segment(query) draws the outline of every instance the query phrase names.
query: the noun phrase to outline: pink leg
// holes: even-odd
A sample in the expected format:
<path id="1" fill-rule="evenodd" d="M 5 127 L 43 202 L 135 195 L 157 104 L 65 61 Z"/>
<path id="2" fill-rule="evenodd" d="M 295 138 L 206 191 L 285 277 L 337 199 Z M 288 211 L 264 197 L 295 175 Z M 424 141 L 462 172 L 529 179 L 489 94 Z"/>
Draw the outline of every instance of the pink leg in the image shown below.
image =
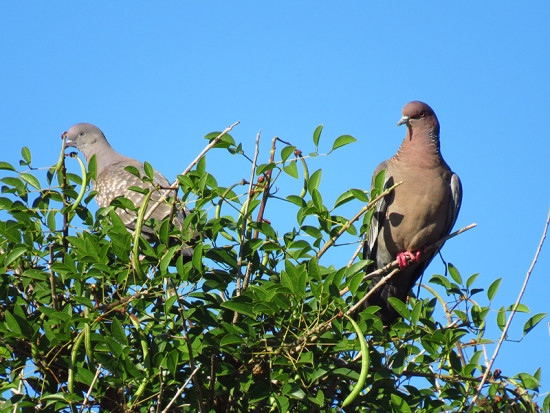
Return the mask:
<path id="1" fill-rule="evenodd" d="M 425 247 L 415 252 L 407 251 L 399 253 L 396 258 L 398 259 L 400 269 L 403 269 L 407 267 L 409 263 L 408 260 L 409 258 L 411 262 L 416 262 L 420 260 L 421 254 L 425 251 Z"/>

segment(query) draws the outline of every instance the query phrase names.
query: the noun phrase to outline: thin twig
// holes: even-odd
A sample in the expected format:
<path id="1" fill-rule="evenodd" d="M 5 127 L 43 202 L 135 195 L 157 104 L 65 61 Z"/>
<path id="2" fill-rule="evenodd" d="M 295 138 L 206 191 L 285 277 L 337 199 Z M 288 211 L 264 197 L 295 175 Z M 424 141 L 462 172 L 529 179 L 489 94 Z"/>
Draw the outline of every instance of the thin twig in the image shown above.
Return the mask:
<path id="1" fill-rule="evenodd" d="M 239 121 L 228 127 L 209 143 L 191 163 L 180 175 L 186 175 L 192 168 L 212 147 L 216 145 L 221 138 L 223 136 L 233 129 L 237 125 L 241 122 Z M 173 190 L 177 191 L 179 187 L 179 181 L 177 177 L 171 185 L 171 189 L 164 191 L 163 195 L 152 205 L 145 215 L 144 221 L 146 221 L 159 206 L 163 202 L 165 201 Z"/>
<path id="2" fill-rule="evenodd" d="M 197 372 L 201 366 L 197 366 L 183 385 L 176 393 L 172 399 L 166 407 L 162 412 L 163 413 L 167 413 L 170 407 L 181 394 Z"/>
<path id="3" fill-rule="evenodd" d="M 505 339 L 513 317 L 516 312 L 526 288 L 528 282 L 533 269 L 536 263 L 546 236 L 550 220 L 550 209 L 549 211 L 542 237 L 538 246 L 535 256 L 527 273 L 521 290 L 514 306 L 500 337 L 493 355 L 484 373 L 483 377 L 471 402 L 467 412 L 469 412 L 473 409 L 486 381 L 488 376 L 491 371 L 494 362 L 497 356 L 501 346 Z"/>
<path id="4" fill-rule="evenodd" d="M 59 307 L 57 298 L 56 285 L 56 279 L 54 271 L 52 270 L 52 266 L 54 262 L 53 244 L 49 244 L 49 252 L 50 256 L 49 261 L 50 280 L 51 296 L 53 308 L 57 311 L 59 311 Z"/>
<path id="5" fill-rule="evenodd" d="M 426 247 L 425 253 L 421 254 L 420 257 L 419 262 L 421 262 L 426 258 L 431 255 L 430 252 L 441 247 L 446 241 L 460 234 L 477 226 L 476 222 L 469 225 L 458 230 L 453 233 L 446 236 L 442 238 L 438 241 Z M 364 276 L 362 282 L 373 278 L 378 275 L 385 274 L 394 269 L 399 267 L 399 263 L 398 260 L 394 260 L 394 261 L 381 268 L 374 271 Z M 340 291 L 341 296 L 349 291 L 349 286 Z"/>
<path id="6" fill-rule="evenodd" d="M 254 185 L 253 183 L 256 170 L 257 159 L 259 152 L 259 142 L 261 131 L 259 131 L 256 138 L 255 147 L 255 153 L 252 166 L 251 175 L 249 183 L 249 187 L 244 207 L 242 227 L 240 243 L 239 250 L 239 255 L 237 263 L 238 279 L 237 278 L 236 294 L 238 297 L 241 293 L 241 281 L 242 275 L 241 268 L 243 260 L 243 254 L 244 244 L 246 236 L 248 213 Z M 235 313 L 235 318 L 236 318 L 238 313 Z"/>
<path id="7" fill-rule="evenodd" d="M 346 267 L 349 268 L 350 268 L 353 263 L 361 251 L 364 247 L 364 241 L 360 241 L 358 247 L 355 252 L 352 256 Z"/>
<path id="8" fill-rule="evenodd" d="M 357 303 L 346 312 L 346 315 L 351 315 L 355 311 L 378 289 L 399 271 L 399 262 L 396 260 L 380 269 L 372 272 L 366 275 L 363 280 L 369 279 L 381 274 L 390 273 L 384 277 Z M 315 341 L 318 337 L 330 328 L 332 323 L 332 319 L 325 323 L 320 325 L 319 325 L 308 331 L 298 338 L 294 343 L 281 347 L 278 351 L 289 349 L 292 354 L 300 350 L 308 341 L 311 342 Z M 456 236 L 478 225 L 474 223 L 457 231 L 426 247 L 426 251 L 430 251 L 435 248 L 440 248 L 447 240 Z M 428 256 L 430 254 L 422 254 L 420 258 L 420 262 Z M 349 291 L 348 287 L 339 292 L 342 295 Z"/>
<path id="9" fill-rule="evenodd" d="M 164 382 L 165 384 L 163 377 L 163 369 L 161 365 L 159 368 L 159 374 L 160 386 L 159 393 L 157 399 L 157 404 L 156 413 L 160 413 L 162 397 L 164 392 Z"/>
<path id="10" fill-rule="evenodd" d="M 80 410 L 80 413 L 82 413 L 88 401 L 94 386 L 99 376 L 102 366 L 102 364 L 98 364 L 98 366 L 94 377 L 89 387 L 88 392 L 87 392 L 83 403 Z"/>

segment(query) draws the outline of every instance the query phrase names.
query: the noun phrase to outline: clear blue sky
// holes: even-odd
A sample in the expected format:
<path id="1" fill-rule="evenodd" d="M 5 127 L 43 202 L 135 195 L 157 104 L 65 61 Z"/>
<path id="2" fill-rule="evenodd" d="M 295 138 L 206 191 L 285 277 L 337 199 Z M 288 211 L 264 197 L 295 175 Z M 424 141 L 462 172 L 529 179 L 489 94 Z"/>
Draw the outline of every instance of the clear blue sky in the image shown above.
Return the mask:
<path id="1" fill-rule="evenodd" d="M 99 125 L 116 150 L 141 160 L 147 160 L 170 179 L 183 170 L 204 146 L 203 135 L 241 120 L 233 135 L 251 155 L 256 134 L 261 128 L 264 163 L 273 135 L 289 141 L 307 152 L 312 151 L 311 136 L 317 124 L 325 124 L 321 145 L 327 149 L 335 136 L 353 134 L 359 141 L 312 163 L 312 169 L 323 168 L 321 190 L 328 205 L 347 188 L 369 188 L 372 171 L 382 161 L 395 153 L 406 131 L 396 127 L 403 105 L 411 100 L 423 100 L 432 106 L 441 122 L 441 145 L 445 159 L 462 180 L 465 196 L 455 229 L 477 221 L 479 227 L 449 242 L 443 250 L 445 259 L 454 263 L 465 277 L 479 271 L 478 285 L 487 288 L 496 277 L 504 278 L 494 307 L 507 306 L 515 301 L 538 244 L 549 207 L 550 150 L 548 126 L 550 111 L 550 3 L 542 0 L 525 3 L 493 1 L 473 2 L 332 2 L 306 1 L 253 2 L 249 1 L 161 2 L 128 1 L 108 2 L 13 1 L 0 3 L 0 160 L 17 163 L 22 145 L 31 148 L 34 166 L 48 166 L 57 162 L 61 133 L 78 121 Z M 506 376 L 522 371 L 531 373 L 543 365 L 543 387 L 550 388 L 550 342 L 548 317 L 522 343 L 506 342 L 496 362 Z M 550 245 L 545 245 L 523 300 L 534 313 L 549 312 Z M 220 151 L 209 156 L 207 166 L 225 186 L 250 175 L 249 164 Z M 526 317 L 519 315 L 509 338 L 519 339 Z M 428 269 L 428 275 L 444 271 L 437 257 Z M 276 208 L 267 209 L 268 218 L 278 219 Z M 285 183 L 298 189 L 301 182 L 289 180 Z M 352 253 L 342 250 L 342 263 Z"/>

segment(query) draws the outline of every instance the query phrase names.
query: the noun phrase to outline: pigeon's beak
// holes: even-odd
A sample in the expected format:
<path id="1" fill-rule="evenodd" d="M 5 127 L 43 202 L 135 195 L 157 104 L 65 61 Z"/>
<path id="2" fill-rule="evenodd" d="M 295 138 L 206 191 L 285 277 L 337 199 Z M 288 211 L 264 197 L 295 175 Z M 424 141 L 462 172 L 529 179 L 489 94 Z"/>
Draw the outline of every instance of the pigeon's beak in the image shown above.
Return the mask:
<path id="1" fill-rule="evenodd" d="M 408 124 L 410 119 L 408 116 L 404 116 L 398 121 L 397 126 L 399 126 L 403 124 Z"/>
<path id="2" fill-rule="evenodd" d="M 68 147 L 76 147 L 75 144 L 75 142 L 66 134 L 65 146 Z"/>

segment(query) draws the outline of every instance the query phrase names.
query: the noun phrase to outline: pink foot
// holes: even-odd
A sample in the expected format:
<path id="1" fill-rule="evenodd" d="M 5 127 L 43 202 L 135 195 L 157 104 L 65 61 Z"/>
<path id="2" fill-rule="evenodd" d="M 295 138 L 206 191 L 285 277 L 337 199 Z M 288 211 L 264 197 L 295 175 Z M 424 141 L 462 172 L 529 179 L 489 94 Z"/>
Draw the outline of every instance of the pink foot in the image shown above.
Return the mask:
<path id="1" fill-rule="evenodd" d="M 397 258 L 399 265 L 400 269 L 403 269 L 407 267 L 409 263 L 408 260 L 409 258 L 411 262 L 417 262 L 420 258 L 421 254 L 424 250 L 424 248 L 415 252 L 407 251 L 399 253 L 396 258 Z"/>

